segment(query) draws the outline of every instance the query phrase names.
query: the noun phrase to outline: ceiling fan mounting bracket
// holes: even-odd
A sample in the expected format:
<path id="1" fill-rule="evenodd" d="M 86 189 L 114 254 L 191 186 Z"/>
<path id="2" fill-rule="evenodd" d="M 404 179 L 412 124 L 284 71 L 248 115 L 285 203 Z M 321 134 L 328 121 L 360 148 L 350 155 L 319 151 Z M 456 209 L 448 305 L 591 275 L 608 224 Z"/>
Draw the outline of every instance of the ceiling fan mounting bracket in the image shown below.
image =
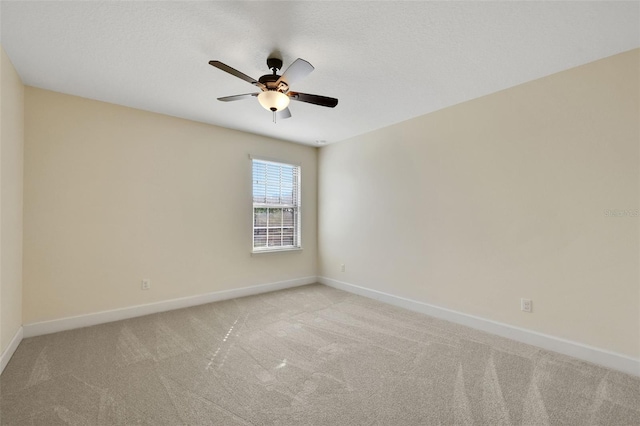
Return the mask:
<path id="1" fill-rule="evenodd" d="M 267 65 L 269 69 L 273 71 L 275 75 L 277 71 L 281 69 L 283 65 L 283 61 L 278 58 L 272 57 L 267 59 Z"/>

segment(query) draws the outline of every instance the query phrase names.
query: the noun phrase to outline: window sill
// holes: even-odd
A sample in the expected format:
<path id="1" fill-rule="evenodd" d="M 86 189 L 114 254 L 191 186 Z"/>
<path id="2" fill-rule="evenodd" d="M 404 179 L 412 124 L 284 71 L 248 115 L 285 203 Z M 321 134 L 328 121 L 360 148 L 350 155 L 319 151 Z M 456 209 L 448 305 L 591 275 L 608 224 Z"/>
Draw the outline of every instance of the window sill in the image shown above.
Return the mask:
<path id="1" fill-rule="evenodd" d="M 270 254 L 289 252 L 302 252 L 303 249 L 300 247 L 296 248 L 289 248 L 279 249 L 259 250 L 255 250 L 251 252 L 251 256 L 257 255 Z"/>

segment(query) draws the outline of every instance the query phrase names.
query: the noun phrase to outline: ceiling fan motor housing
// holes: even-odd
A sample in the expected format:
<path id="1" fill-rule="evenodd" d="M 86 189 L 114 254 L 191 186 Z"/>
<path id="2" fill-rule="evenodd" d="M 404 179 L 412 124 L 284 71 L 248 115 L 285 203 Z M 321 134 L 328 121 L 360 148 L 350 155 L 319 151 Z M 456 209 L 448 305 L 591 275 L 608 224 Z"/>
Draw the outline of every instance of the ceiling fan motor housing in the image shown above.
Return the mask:
<path id="1" fill-rule="evenodd" d="M 288 85 L 283 81 L 278 82 L 280 76 L 276 74 L 267 74 L 260 77 L 258 81 L 265 86 L 266 86 L 267 90 L 276 90 L 281 92 L 286 93 L 288 89 Z"/>

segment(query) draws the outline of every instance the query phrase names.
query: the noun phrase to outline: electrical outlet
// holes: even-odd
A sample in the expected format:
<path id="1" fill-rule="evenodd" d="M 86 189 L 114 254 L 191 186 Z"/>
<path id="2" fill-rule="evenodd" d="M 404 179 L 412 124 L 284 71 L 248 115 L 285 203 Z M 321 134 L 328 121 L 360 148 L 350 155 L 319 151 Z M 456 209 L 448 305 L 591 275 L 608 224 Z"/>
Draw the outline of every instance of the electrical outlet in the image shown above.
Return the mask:
<path id="1" fill-rule="evenodd" d="M 532 300 L 530 299 L 521 298 L 521 311 L 531 313 L 532 311 Z"/>
<path id="2" fill-rule="evenodd" d="M 150 279 L 142 279 L 141 284 L 141 289 L 144 290 L 149 290 L 151 286 L 151 283 Z"/>
<path id="3" fill-rule="evenodd" d="M 345 272 L 346 270 L 345 264 L 341 264 L 340 266 L 340 270 L 341 272 Z"/>

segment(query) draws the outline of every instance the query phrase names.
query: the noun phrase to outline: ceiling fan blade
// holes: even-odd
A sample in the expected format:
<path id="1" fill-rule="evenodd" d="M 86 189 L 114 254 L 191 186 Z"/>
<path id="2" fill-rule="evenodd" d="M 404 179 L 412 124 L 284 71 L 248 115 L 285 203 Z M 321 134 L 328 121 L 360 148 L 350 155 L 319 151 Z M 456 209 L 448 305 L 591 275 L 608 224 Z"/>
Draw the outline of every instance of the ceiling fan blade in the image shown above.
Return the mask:
<path id="1" fill-rule="evenodd" d="M 293 100 L 309 103 L 322 106 L 333 108 L 338 104 L 338 99 L 334 98 L 317 95 L 294 92 L 291 91 L 286 94 Z"/>
<path id="2" fill-rule="evenodd" d="M 290 86 L 295 82 L 300 80 L 305 77 L 313 71 L 314 67 L 308 62 L 300 58 L 298 58 L 292 63 L 278 80 L 278 84 L 282 80 Z"/>
<path id="3" fill-rule="evenodd" d="M 249 94 L 244 94 L 229 96 L 217 98 L 219 101 L 224 101 L 224 102 L 240 100 L 249 98 L 250 97 L 254 97 L 258 96 L 259 93 L 247 93 Z"/>
<path id="4" fill-rule="evenodd" d="M 284 108 L 286 109 L 277 112 L 277 118 L 284 119 L 290 118 L 291 117 L 291 113 L 289 109 L 290 108 Z"/>
<path id="5" fill-rule="evenodd" d="M 215 67 L 232 75 L 250 83 L 259 87 L 263 87 L 265 86 L 253 78 L 235 69 L 219 61 L 211 60 L 213 61 L 209 61 L 209 64 Z"/>

